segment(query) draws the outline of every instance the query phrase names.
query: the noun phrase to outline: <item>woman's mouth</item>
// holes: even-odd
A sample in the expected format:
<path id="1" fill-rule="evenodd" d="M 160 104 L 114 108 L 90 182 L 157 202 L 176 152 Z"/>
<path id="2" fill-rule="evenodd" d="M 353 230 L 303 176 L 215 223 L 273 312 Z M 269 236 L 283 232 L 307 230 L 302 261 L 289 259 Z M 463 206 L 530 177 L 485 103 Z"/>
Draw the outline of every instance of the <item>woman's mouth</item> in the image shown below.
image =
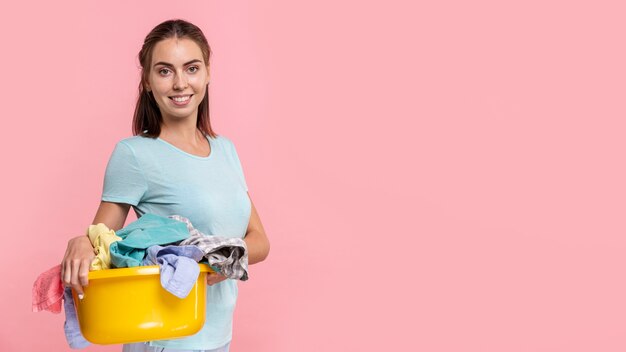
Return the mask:
<path id="1" fill-rule="evenodd" d="M 188 104 L 192 95 L 186 95 L 182 96 L 177 96 L 169 97 L 173 102 L 175 106 L 184 106 Z"/>

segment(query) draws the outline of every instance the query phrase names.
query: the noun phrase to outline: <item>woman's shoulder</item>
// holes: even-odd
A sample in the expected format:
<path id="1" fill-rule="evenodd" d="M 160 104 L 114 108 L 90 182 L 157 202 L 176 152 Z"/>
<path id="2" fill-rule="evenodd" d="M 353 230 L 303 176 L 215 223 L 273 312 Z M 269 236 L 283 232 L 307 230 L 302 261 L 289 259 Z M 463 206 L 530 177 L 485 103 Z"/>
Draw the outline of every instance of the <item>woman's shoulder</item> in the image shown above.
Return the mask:
<path id="1" fill-rule="evenodd" d="M 113 155 L 119 155 L 120 157 L 129 156 L 145 155 L 148 150 L 154 149 L 153 147 L 156 140 L 148 137 L 136 136 L 130 136 L 122 139 L 115 143 Z"/>
<path id="2" fill-rule="evenodd" d="M 124 138 L 118 141 L 118 145 L 120 143 L 130 145 L 139 145 L 149 143 L 153 143 L 156 139 L 157 138 L 146 137 L 138 135 L 134 135 L 136 136 L 132 136 Z"/>
<path id="3" fill-rule="evenodd" d="M 229 148 L 233 147 L 234 145 L 233 141 L 229 138 L 223 135 L 215 135 L 217 136 L 213 138 L 209 137 L 211 138 L 211 142 L 214 142 Z"/>
<path id="4" fill-rule="evenodd" d="M 215 137 L 211 137 L 207 135 L 208 138 L 212 140 L 210 141 L 217 141 L 221 143 L 225 142 L 226 141 L 230 141 L 230 139 L 223 135 L 217 135 L 216 133 Z"/>
<path id="5" fill-rule="evenodd" d="M 156 138 L 153 138 L 136 135 L 136 136 L 127 137 L 120 140 L 116 143 L 118 147 L 121 145 L 123 145 L 131 149 L 144 148 L 144 147 L 154 145 Z"/>

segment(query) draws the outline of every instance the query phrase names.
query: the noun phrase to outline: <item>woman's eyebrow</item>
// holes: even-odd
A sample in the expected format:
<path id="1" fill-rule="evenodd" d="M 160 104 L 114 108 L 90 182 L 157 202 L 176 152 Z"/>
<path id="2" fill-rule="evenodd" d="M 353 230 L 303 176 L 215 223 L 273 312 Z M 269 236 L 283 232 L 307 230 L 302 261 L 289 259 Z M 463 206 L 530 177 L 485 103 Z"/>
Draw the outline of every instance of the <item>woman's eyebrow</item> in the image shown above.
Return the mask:
<path id="1" fill-rule="evenodd" d="M 171 64 L 166 62 L 163 62 L 161 61 L 156 63 L 152 66 L 154 67 L 158 65 L 162 65 L 170 67 L 175 67 Z M 202 62 L 202 61 L 198 59 L 195 59 L 185 63 L 183 66 L 185 66 L 194 63 L 198 62 Z"/>

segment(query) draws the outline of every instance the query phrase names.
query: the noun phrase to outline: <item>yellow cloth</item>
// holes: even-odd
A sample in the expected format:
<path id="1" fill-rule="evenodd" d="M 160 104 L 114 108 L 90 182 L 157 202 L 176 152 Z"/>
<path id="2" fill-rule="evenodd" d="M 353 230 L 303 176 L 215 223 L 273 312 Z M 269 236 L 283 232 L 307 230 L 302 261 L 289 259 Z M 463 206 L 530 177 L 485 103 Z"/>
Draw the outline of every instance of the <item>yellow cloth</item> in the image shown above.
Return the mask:
<path id="1" fill-rule="evenodd" d="M 109 269 L 111 266 L 111 258 L 109 248 L 112 243 L 118 241 L 122 240 L 115 232 L 102 223 L 95 225 L 90 225 L 87 231 L 87 234 L 96 252 L 96 256 L 91 263 L 91 270 Z"/>

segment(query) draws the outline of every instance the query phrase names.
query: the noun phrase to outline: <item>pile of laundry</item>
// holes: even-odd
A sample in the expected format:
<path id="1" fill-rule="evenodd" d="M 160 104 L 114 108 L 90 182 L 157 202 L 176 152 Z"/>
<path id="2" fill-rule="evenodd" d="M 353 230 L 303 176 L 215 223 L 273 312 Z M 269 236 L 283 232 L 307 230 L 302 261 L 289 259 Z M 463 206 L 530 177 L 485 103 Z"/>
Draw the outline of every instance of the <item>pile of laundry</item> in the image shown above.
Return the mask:
<path id="1" fill-rule="evenodd" d="M 163 288 L 180 299 L 187 297 L 197 280 L 200 271 L 198 263 L 207 263 L 215 271 L 229 278 L 244 281 L 248 279 L 248 252 L 245 242 L 240 238 L 206 235 L 194 228 L 187 218 L 177 215 L 166 217 L 150 214 L 146 214 L 117 232 L 110 229 L 105 224 L 90 225 L 86 233 L 95 249 L 96 255 L 91 264 L 90 270 L 96 270 L 153 265 L 160 265 L 160 281 Z M 35 312 L 44 310 L 59 314 L 63 305 L 66 318 L 64 328 L 67 341 L 71 348 L 83 348 L 90 345 L 81 334 L 70 287 L 64 288 L 61 279 L 61 265 L 58 265 L 39 275 L 33 286 L 33 295 L 32 308 Z"/>

